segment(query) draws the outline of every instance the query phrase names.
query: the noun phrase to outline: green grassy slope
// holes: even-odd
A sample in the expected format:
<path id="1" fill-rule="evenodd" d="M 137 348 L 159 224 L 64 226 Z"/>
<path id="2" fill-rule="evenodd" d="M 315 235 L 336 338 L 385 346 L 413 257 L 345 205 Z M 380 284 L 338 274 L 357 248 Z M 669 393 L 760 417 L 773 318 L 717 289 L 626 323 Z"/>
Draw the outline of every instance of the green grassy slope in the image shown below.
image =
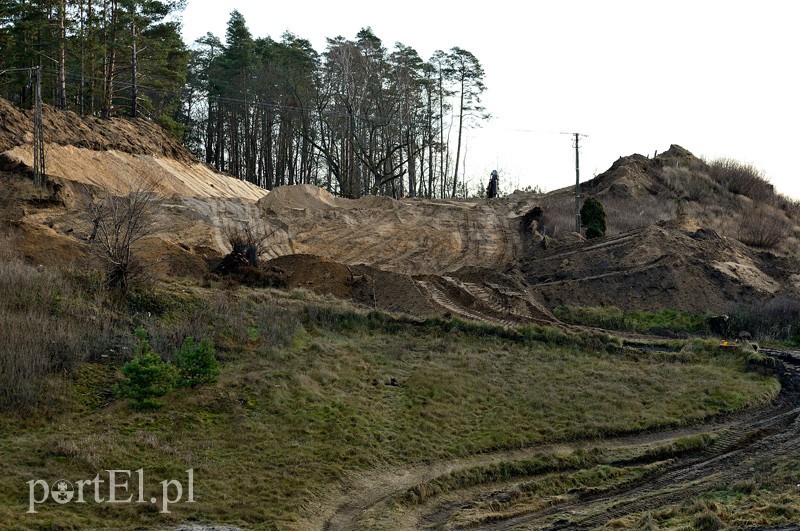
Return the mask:
<path id="1" fill-rule="evenodd" d="M 214 340 L 223 363 L 221 379 L 216 385 L 172 392 L 158 411 L 133 411 L 122 400 L 108 400 L 119 365 L 85 362 L 47 381 L 55 396 L 38 415 L 36 406 L 3 413 L 0 427 L 0 521 L 26 528 L 130 528 L 167 525 L 191 520 L 267 528 L 290 528 L 312 516 L 313 506 L 350 473 L 413 464 L 556 441 L 596 437 L 682 423 L 768 401 L 778 392 L 777 380 L 744 371 L 746 354 L 719 351 L 694 342 L 677 354 L 626 351 L 604 337 L 570 336 L 551 329 L 508 330 L 452 321 L 416 321 L 379 314 L 369 314 L 299 291 L 223 290 L 213 286 L 167 285 L 146 300 L 134 299 L 116 319 L 130 328 L 139 323 L 150 329 L 155 349 L 166 356 L 187 332 Z M 185 479 L 187 469 L 194 469 L 195 504 L 174 503 L 169 514 L 158 513 L 158 504 L 41 504 L 38 514 L 28 514 L 28 480 L 89 479 L 106 469 L 136 470 L 144 467 L 146 499 L 159 495 L 161 479 Z"/>

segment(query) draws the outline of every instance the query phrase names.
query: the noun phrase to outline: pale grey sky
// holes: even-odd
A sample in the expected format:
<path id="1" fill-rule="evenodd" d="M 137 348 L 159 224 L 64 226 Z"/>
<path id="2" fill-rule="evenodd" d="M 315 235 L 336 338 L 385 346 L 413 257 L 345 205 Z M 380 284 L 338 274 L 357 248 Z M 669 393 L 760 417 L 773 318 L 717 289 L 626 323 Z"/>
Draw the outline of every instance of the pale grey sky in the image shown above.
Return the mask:
<path id="1" fill-rule="evenodd" d="M 183 16 L 184 39 L 189 43 L 209 31 L 223 39 L 231 10 L 241 11 L 253 36 L 278 38 L 286 29 L 310 41 L 318 52 L 324 51 L 326 37 L 353 38 L 360 28 L 369 26 L 390 50 L 396 41 L 415 48 L 425 60 L 436 50 L 458 46 L 472 52 L 485 68 L 487 91 L 482 101 L 494 118 L 469 134 L 465 167 L 468 179 L 485 181 L 493 168 L 500 170 L 502 190 L 511 192 L 514 185 L 538 185 L 550 191 L 574 183 L 574 153 L 570 139 L 559 132 L 581 132 L 590 136 L 582 141 L 581 174 L 583 181 L 605 170 L 620 156 L 666 150 L 674 142 L 707 159 L 726 155 L 762 168 L 779 191 L 800 199 L 800 172 L 795 159 L 800 117 L 800 85 L 796 55 L 800 47 L 796 7 L 792 1 L 688 0 L 655 1 L 635 0 L 512 1 L 498 0 L 476 4 L 459 1 L 405 0 L 401 2 L 306 0 L 302 2 L 266 2 L 262 0 L 188 0 Z"/>

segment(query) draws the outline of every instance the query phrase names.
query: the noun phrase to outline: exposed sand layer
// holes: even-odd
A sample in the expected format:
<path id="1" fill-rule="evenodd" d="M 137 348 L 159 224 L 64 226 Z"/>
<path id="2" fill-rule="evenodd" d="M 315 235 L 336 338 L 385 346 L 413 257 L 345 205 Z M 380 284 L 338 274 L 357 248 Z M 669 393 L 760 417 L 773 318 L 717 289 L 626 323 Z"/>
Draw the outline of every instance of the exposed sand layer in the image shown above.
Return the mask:
<path id="1" fill-rule="evenodd" d="M 13 230 L 26 256 L 39 264 L 67 262 L 85 253 L 85 239 L 91 228 L 85 205 L 88 196 L 104 191 L 124 195 L 140 187 L 154 191 L 160 199 L 153 232 L 139 249 L 160 274 L 203 276 L 231 249 L 231 230 L 244 226 L 263 237 L 261 262 L 284 270 L 290 284 L 351 299 L 367 306 L 419 315 L 448 314 L 505 325 L 554 320 L 550 310 L 559 305 L 612 305 L 628 309 L 667 309 L 724 312 L 730 304 L 763 302 L 779 295 L 800 298 L 800 268 L 790 254 L 781 256 L 748 247 L 712 228 L 716 213 L 747 202 L 740 198 L 705 193 L 703 202 L 689 203 L 698 215 L 677 217 L 669 205 L 676 186 L 694 193 L 707 182 L 704 163 L 677 145 L 652 160 L 639 155 L 618 159 L 607 172 L 580 186 L 584 194 L 595 194 L 610 206 L 611 222 L 625 221 L 635 227 L 590 242 L 567 229 L 546 241 L 538 229 L 562 219 L 573 222 L 570 189 L 544 194 L 518 192 L 498 199 L 446 200 L 366 196 L 356 200 L 339 198 L 320 188 L 308 185 L 281 187 L 269 192 L 249 183 L 223 175 L 198 162 L 172 138 L 150 122 L 84 118 L 46 108 L 45 116 L 47 173 L 54 193 L 50 199 L 13 206 Z M 30 115 L 0 100 L 0 166 L 18 179 L 28 178 L 32 162 Z M 792 244 L 799 228 L 792 224 L 784 246 Z"/>

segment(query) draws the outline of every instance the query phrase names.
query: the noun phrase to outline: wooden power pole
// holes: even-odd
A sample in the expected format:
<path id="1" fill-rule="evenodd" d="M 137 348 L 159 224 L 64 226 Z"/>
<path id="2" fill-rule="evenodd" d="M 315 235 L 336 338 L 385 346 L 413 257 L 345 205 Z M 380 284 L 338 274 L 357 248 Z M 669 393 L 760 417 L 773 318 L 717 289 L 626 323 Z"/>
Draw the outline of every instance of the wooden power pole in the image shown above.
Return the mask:
<path id="1" fill-rule="evenodd" d="M 34 184 L 43 188 L 46 186 L 45 155 L 44 145 L 43 124 L 42 98 L 41 89 L 41 65 L 31 69 L 34 75 L 34 119 L 33 130 L 34 180 Z"/>
<path id="2" fill-rule="evenodd" d="M 0 75 L 12 72 L 27 72 L 29 77 L 29 88 L 33 82 L 34 100 L 33 133 L 33 162 L 34 184 L 44 188 L 46 184 L 45 157 L 43 126 L 42 97 L 41 84 L 42 78 L 41 65 L 36 67 L 16 68 L 0 71 Z"/>
<path id="3" fill-rule="evenodd" d="M 580 173 L 579 150 L 579 145 L 580 137 L 587 137 L 588 135 L 577 133 L 561 133 L 564 134 L 570 134 L 573 138 L 573 146 L 575 150 L 575 170 L 576 174 L 575 191 L 575 232 L 580 234 L 581 230 L 580 209 Z"/>

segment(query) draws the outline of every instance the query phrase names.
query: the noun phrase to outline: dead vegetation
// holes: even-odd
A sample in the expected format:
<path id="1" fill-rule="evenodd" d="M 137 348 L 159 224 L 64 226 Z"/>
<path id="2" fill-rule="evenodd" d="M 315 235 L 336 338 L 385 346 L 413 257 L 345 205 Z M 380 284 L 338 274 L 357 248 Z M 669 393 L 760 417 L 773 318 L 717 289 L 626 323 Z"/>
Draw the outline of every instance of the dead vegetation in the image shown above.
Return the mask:
<path id="1" fill-rule="evenodd" d="M 128 195 L 120 196 L 107 191 L 102 191 L 94 196 L 89 192 L 90 199 L 86 208 L 92 227 L 91 233 L 88 237 L 90 247 L 105 267 L 107 286 L 123 293 L 127 292 L 135 282 L 141 280 L 148 267 L 153 265 L 142 260 L 137 254 L 142 240 L 156 231 L 155 214 L 161 202 L 153 190 L 153 186 L 146 183 L 139 183 Z"/>
<path id="2" fill-rule="evenodd" d="M 0 242 L 0 335 L 2 342 L 0 349 L 0 406 L 25 408 L 34 404 L 47 403 L 51 398 L 49 376 L 55 372 L 70 372 L 99 349 L 109 344 L 109 336 L 113 336 L 113 323 L 99 305 L 93 294 L 91 274 L 80 278 L 62 271 L 33 266 L 19 259 L 14 249 L 13 241 L 5 237 Z"/>
<path id="3" fill-rule="evenodd" d="M 732 193 L 743 195 L 761 203 L 771 203 L 776 195 L 774 188 L 769 182 L 762 171 L 751 165 L 727 158 L 713 160 L 708 166 L 708 171 L 711 178 L 716 182 Z"/>
<path id="4" fill-rule="evenodd" d="M 741 242 L 752 247 L 763 249 L 776 249 L 785 239 L 789 233 L 790 225 L 784 214 L 769 205 L 755 204 L 743 213 L 737 236 Z"/>

